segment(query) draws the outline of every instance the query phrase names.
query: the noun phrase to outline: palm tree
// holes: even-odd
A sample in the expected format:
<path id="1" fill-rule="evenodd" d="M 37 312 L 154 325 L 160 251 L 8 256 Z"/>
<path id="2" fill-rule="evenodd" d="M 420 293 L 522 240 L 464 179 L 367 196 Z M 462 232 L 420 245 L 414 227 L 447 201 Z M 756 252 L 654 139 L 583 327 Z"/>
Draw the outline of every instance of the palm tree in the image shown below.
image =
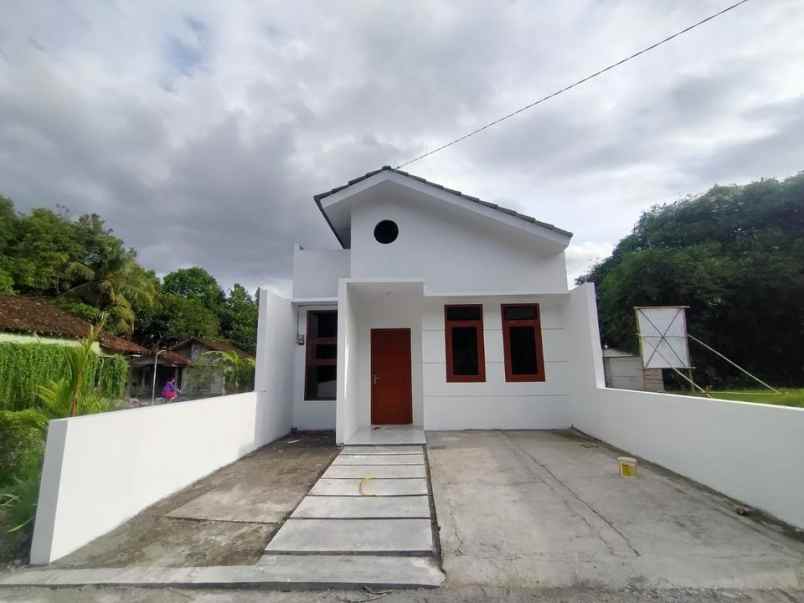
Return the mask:
<path id="1" fill-rule="evenodd" d="M 92 384 L 88 382 L 91 366 L 96 354 L 94 346 L 102 329 L 103 321 L 98 326 L 91 326 L 86 337 L 80 341 L 79 345 L 69 348 L 67 356 L 68 361 L 67 375 L 46 385 L 39 385 L 38 393 L 44 411 L 50 418 L 60 418 L 109 410 L 110 404 L 99 396 Z"/>
<path id="2" fill-rule="evenodd" d="M 62 294 L 75 296 L 104 312 L 108 315 L 111 331 L 129 334 L 133 332 L 135 319 L 134 306 L 151 306 L 157 296 L 157 283 L 155 277 L 136 263 L 134 251 L 124 249 L 117 239 L 106 237 L 111 240 L 109 245 L 104 245 L 103 250 L 88 257 L 85 262 L 73 262 L 67 266 L 67 274 L 75 280 L 84 281 Z"/>

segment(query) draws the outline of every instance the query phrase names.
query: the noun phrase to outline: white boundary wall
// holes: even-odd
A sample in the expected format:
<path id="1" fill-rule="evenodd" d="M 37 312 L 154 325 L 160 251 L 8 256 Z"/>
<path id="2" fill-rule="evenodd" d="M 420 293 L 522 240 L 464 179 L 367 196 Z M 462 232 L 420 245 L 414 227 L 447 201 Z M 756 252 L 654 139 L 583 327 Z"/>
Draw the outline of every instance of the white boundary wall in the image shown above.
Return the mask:
<path id="1" fill-rule="evenodd" d="M 290 429 L 292 393 L 291 374 L 295 324 L 290 302 L 262 289 L 260 299 L 256 392 L 50 421 L 31 555 L 32 564 L 45 564 L 64 556 L 112 529 L 153 503 L 225 465 L 286 434 Z"/>
<path id="2" fill-rule="evenodd" d="M 590 284 L 572 290 L 570 302 L 570 321 L 576 354 L 573 425 L 582 431 L 678 473 L 770 514 L 796 527 L 804 528 L 804 483 L 800 462 L 804 455 L 804 409 L 658 393 L 604 388 L 594 291 Z"/>

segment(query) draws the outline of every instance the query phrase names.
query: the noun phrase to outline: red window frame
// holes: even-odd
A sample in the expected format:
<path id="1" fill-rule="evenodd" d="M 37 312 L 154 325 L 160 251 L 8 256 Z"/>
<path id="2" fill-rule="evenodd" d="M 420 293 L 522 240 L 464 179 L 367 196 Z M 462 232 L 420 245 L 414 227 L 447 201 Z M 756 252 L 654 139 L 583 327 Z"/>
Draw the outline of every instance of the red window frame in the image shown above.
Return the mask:
<path id="1" fill-rule="evenodd" d="M 503 336 L 505 368 L 506 382 L 545 382 L 545 370 L 541 329 L 539 304 L 501 304 L 501 316 Z M 510 327 L 531 326 L 534 330 L 535 352 L 538 372 L 526 374 L 513 374 L 510 343 Z M 528 319 L 506 319 L 506 309 L 523 307 L 534 308 L 534 318 Z"/>
<path id="2" fill-rule="evenodd" d="M 446 357 L 446 382 L 485 382 L 484 332 L 483 327 L 483 308 L 481 304 L 444 305 L 445 331 Z M 452 330 L 457 327 L 474 327 L 476 331 L 478 375 L 471 375 L 455 374 L 453 369 Z M 479 308 L 481 318 L 469 320 L 448 320 L 448 311 L 455 308 Z"/>
<path id="3" fill-rule="evenodd" d="M 313 322 L 315 316 L 323 314 L 333 314 L 337 316 L 337 310 L 308 310 L 307 315 L 306 346 L 305 377 L 305 400 L 334 400 L 337 396 L 325 397 L 312 394 L 314 390 L 313 377 L 313 368 L 324 365 L 333 366 L 337 366 L 337 349 L 335 358 L 327 358 L 323 359 L 317 357 L 316 350 L 318 345 L 337 345 L 337 337 L 319 337 Z"/>

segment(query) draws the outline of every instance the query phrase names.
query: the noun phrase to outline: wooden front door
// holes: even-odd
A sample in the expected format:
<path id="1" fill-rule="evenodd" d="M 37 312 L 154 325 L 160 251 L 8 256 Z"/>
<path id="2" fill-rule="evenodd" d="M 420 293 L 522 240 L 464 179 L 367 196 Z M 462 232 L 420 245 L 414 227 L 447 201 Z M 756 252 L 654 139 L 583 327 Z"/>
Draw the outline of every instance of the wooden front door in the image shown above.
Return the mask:
<path id="1" fill-rule="evenodd" d="M 371 329 L 371 424 L 412 424 L 411 345 L 411 336 L 410 329 Z"/>

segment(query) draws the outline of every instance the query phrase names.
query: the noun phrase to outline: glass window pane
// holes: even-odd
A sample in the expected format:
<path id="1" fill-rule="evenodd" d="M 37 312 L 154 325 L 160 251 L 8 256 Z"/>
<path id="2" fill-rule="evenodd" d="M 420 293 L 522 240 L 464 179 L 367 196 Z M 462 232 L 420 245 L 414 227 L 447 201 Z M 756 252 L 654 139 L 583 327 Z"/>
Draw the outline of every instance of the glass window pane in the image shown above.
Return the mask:
<path id="1" fill-rule="evenodd" d="M 537 365 L 536 350 L 535 329 L 530 326 L 517 326 L 509 328 L 509 339 L 511 363 L 511 373 L 515 375 L 526 375 L 538 373 Z"/>
<path id="2" fill-rule="evenodd" d="M 446 310 L 446 316 L 447 320 L 481 320 L 482 316 L 482 308 L 478 306 L 472 307 L 448 307 Z"/>
<path id="3" fill-rule="evenodd" d="M 517 306 L 515 307 L 510 307 L 504 308 L 504 319 L 509 320 L 521 320 L 536 319 L 536 310 L 534 306 Z"/>
<path id="4" fill-rule="evenodd" d="M 458 375 L 479 375 L 477 329 L 474 327 L 456 327 L 451 330 L 452 338 L 453 374 Z"/>
<path id="5" fill-rule="evenodd" d="M 321 338 L 337 337 L 337 312 L 322 312 L 320 313 L 316 313 L 316 319 L 313 324 L 316 331 L 313 336 Z"/>
<path id="6" fill-rule="evenodd" d="M 336 359 L 336 352 L 337 348 L 336 344 L 316 344 L 315 357 L 318 359 Z"/>
<path id="7" fill-rule="evenodd" d="M 321 365 L 308 367 L 308 370 L 312 371 L 311 394 L 313 398 L 324 399 L 334 399 L 336 396 L 336 365 Z"/>

